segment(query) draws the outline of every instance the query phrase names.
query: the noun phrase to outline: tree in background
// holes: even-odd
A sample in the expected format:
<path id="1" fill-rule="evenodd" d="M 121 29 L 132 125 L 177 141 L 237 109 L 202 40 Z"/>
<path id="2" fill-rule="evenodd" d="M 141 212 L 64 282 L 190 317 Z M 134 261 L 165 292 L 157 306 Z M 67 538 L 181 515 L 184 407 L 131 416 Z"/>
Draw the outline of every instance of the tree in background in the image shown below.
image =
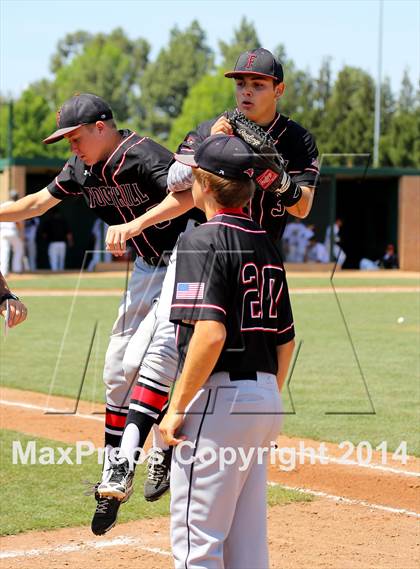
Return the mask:
<path id="1" fill-rule="evenodd" d="M 345 66 L 339 73 L 326 106 L 325 119 L 325 133 L 330 133 L 323 142 L 321 148 L 324 153 L 351 154 L 371 153 L 373 146 L 373 132 L 375 89 L 374 81 L 370 75 L 361 69 L 349 66 Z M 343 165 L 366 165 L 366 158 L 357 158 L 357 156 L 346 156 L 342 159 L 338 159 L 336 163 Z M 330 166 L 334 161 L 330 161 Z"/>
<path id="2" fill-rule="evenodd" d="M 195 19 L 186 30 L 182 31 L 175 27 L 171 30 L 168 46 L 161 49 L 155 61 L 149 64 L 139 82 L 141 93 L 140 104 L 144 119 L 141 129 L 143 133 L 151 134 L 163 141 L 167 140 L 173 119 L 179 115 L 184 101 L 193 85 L 204 75 L 213 70 L 213 54 L 206 42 L 206 34 Z"/>
<path id="3" fill-rule="evenodd" d="M 219 44 L 223 59 L 223 64 L 212 74 L 202 76 L 192 88 L 183 103 L 181 112 L 173 122 L 167 145 L 171 150 L 175 150 L 188 132 L 204 121 L 215 117 L 225 111 L 235 107 L 234 82 L 224 77 L 224 72 L 233 68 L 240 53 L 247 50 L 251 50 L 261 46 L 259 41 L 254 25 L 243 18 L 234 33 L 232 41 L 228 43 L 220 40 Z"/>
<path id="4" fill-rule="evenodd" d="M 14 157 L 65 157 L 69 154 L 66 141 L 46 147 L 41 142 L 55 127 L 56 110 L 62 102 L 77 92 L 95 92 L 110 102 L 119 126 L 140 130 L 175 149 L 188 131 L 200 123 L 234 106 L 234 84 L 223 76 L 223 72 L 232 69 L 240 52 L 262 46 L 253 23 L 243 17 L 229 42 L 219 41 L 222 66 L 214 70 L 214 54 L 207 44 L 205 33 L 196 20 L 184 30 L 173 28 L 167 44 L 153 61 L 149 61 L 150 46 L 144 38 L 130 40 L 120 27 L 107 34 L 94 34 L 81 30 L 67 35 L 58 42 L 50 67 L 54 76 L 52 80 L 43 79 L 32 84 L 14 101 Z M 284 66 L 286 90 L 279 103 L 279 110 L 309 129 L 316 137 L 321 153 L 371 153 L 373 149 L 373 133 L 375 86 L 373 78 L 362 69 L 345 66 L 333 80 L 330 57 L 324 60 L 318 72 L 312 75 L 308 70 L 299 69 L 286 52 L 283 44 L 272 50 Z M 420 124 L 420 99 L 405 71 L 398 99 L 393 95 L 388 78 L 383 83 L 381 93 L 381 121 L 380 164 L 387 166 L 405 166 L 420 167 L 420 144 L 418 136 Z M 0 100 L 0 156 L 5 157 L 7 152 L 8 102 L 3 96 Z M 352 165 L 367 162 L 348 158 L 337 163 Z"/>
<path id="5" fill-rule="evenodd" d="M 405 71 L 402 81 L 401 88 L 395 111 L 392 115 L 389 121 L 389 125 L 382 139 L 381 149 L 381 162 L 390 165 L 401 167 L 420 167 L 420 143 L 419 139 L 420 125 L 420 96 L 419 92 L 415 93 L 407 71 Z"/>
<path id="6" fill-rule="evenodd" d="M 91 35 L 81 31 L 69 35 L 59 43 L 56 54 L 52 57 L 51 68 L 55 73 L 56 100 L 57 106 L 76 93 L 87 92 L 98 94 L 110 104 L 118 121 L 128 121 L 132 118 L 136 127 L 138 123 L 135 118 L 130 116 L 134 106 L 135 86 L 140 80 L 147 66 L 150 46 L 145 39 L 130 40 L 121 28 L 117 28 L 109 34 L 101 34 Z"/>
<path id="7" fill-rule="evenodd" d="M 254 25 L 244 17 L 243 17 L 238 28 L 234 32 L 233 40 L 229 43 L 227 43 L 222 40 L 219 41 L 219 48 L 223 58 L 222 64 L 221 66 L 226 70 L 232 70 L 239 55 L 244 51 L 252 50 L 262 46 L 259 39 Z"/>
<path id="8" fill-rule="evenodd" d="M 182 141 L 187 133 L 205 120 L 209 120 L 228 109 L 232 109 L 235 105 L 234 88 L 232 81 L 225 78 L 223 69 L 219 69 L 217 73 L 213 75 L 206 75 L 193 86 L 184 102 L 181 113 L 173 122 L 169 139 L 167 144 L 169 149 L 175 151 L 178 146 Z"/>

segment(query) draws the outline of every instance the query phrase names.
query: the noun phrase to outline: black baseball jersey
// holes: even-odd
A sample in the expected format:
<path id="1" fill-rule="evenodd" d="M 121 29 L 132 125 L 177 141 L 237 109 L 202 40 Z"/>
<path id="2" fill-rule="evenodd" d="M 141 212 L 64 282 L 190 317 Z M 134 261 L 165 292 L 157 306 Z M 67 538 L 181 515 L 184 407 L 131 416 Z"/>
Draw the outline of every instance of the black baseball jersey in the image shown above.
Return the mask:
<path id="1" fill-rule="evenodd" d="M 122 224 L 133 220 L 161 202 L 167 196 L 167 173 L 174 156 L 166 149 L 147 137 L 140 137 L 134 132 L 123 129 L 121 142 L 105 162 L 97 163 L 92 166 L 88 166 L 74 154 L 54 180 L 47 187 L 52 196 L 61 200 L 83 196 L 90 208 L 109 225 Z M 160 257 L 163 252 L 172 250 L 180 232 L 184 230 L 189 214 L 149 227 L 131 241 L 137 254 L 147 258 Z"/>
<path id="2" fill-rule="evenodd" d="M 272 123 L 264 129 L 271 135 L 275 142 L 276 149 L 285 162 L 285 168 L 294 182 L 301 186 L 312 187 L 316 188 L 319 179 L 318 152 L 313 136 L 303 127 L 286 116 L 277 113 Z M 254 221 L 261 225 L 274 240 L 282 238 L 287 217 L 287 212 L 281 202 L 281 198 L 277 195 L 257 188 L 255 194 L 248 207 L 248 212 Z M 210 136 L 211 127 L 220 117 L 201 123 L 196 130 L 189 133 L 179 147 L 177 152 L 187 154 L 195 151 L 204 139 Z M 256 171 L 255 178 L 259 176 L 260 172 Z"/>
<path id="3" fill-rule="evenodd" d="M 213 372 L 226 371 L 242 373 L 253 371 L 262 371 L 275 374 L 277 370 L 277 359 L 276 346 L 290 341 L 294 336 L 294 326 L 284 269 L 280 255 L 268 234 L 247 215 L 240 210 L 223 210 L 210 220 L 182 236 L 178 246 L 175 284 L 170 319 L 177 325 L 177 342 L 183 364 L 189 341 L 193 332 L 193 325 L 187 321 L 212 320 L 224 323 L 227 333 L 225 345 Z"/>

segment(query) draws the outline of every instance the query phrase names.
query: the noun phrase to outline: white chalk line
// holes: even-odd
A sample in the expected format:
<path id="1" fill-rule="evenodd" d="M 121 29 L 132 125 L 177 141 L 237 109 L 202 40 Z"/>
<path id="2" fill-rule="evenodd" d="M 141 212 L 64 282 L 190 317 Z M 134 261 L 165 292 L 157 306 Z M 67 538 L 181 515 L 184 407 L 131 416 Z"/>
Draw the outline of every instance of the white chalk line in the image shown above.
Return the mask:
<path id="1" fill-rule="evenodd" d="M 143 545 L 140 539 L 128 537 L 122 537 L 104 541 L 88 541 L 81 544 L 63 545 L 55 547 L 48 547 L 35 549 L 15 551 L 8 551 L 0 552 L 0 559 L 25 557 L 24 558 L 48 555 L 55 553 L 74 553 L 91 549 L 101 549 L 110 547 L 127 546 L 135 547 L 143 551 L 164 556 L 172 556 L 171 552 L 158 548 L 148 547 Z M 373 504 L 363 500 L 352 499 L 334 495 L 325 492 L 312 490 L 307 488 L 294 487 L 273 482 L 268 482 L 268 485 L 274 487 L 280 487 L 284 489 L 327 499 L 339 503 L 362 506 L 381 511 L 385 511 L 390 513 L 406 515 L 411 517 L 420 518 L 420 514 L 406 509 L 395 508 L 378 504 Z"/>
<path id="2" fill-rule="evenodd" d="M 268 482 L 269 486 L 285 488 L 284 489 L 298 492 L 304 494 L 320 497 L 339 503 L 344 503 L 354 505 L 358 505 L 386 512 L 406 515 L 411 517 L 420 518 L 420 513 L 400 508 L 395 508 L 378 504 L 374 504 L 363 500 L 353 499 L 329 494 L 325 492 L 299 487 L 294 487 L 274 482 Z"/>
<path id="3" fill-rule="evenodd" d="M 16 550 L 0 552 L 0 559 L 6 559 L 23 557 L 26 558 L 31 557 L 44 556 L 56 553 L 75 553 L 93 549 L 99 550 L 106 548 L 124 546 L 130 546 L 149 553 L 153 553 L 164 556 L 172 556 L 171 552 L 158 548 L 145 546 L 143 541 L 138 538 L 127 537 L 122 537 L 111 539 L 104 541 L 96 541 L 92 540 L 84 542 L 80 544 L 62 545 L 54 547 L 47 547 L 25 550 Z"/>
<path id="4" fill-rule="evenodd" d="M 372 463 L 366 463 L 358 462 L 355 460 L 330 457 L 324 457 L 320 455 L 314 454 L 309 449 L 304 452 L 296 451 L 297 456 L 309 457 L 314 460 L 318 460 L 320 465 L 324 464 L 333 463 L 344 466 L 356 466 L 362 468 L 368 468 L 394 474 L 399 474 L 414 477 L 420 477 L 420 472 L 404 470 L 385 466 L 380 464 Z M 302 465 L 307 465 L 305 461 Z"/>
<path id="5" fill-rule="evenodd" d="M 344 294 L 383 293 L 389 293 L 393 294 L 400 293 L 420 293 L 420 287 L 385 287 L 335 287 L 335 293 Z M 324 287 L 326 288 L 315 287 L 311 288 L 290 288 L 289 290 L 290 294 L 333 294 L 333 288 Z"/>
<path id="6" fill-rule="evenodd" d="M 319 455 L 312 455 L 309 450 L 302 455 L 309 457 L 313 456 L 316 459 L 322 460 L 327 462 L 336 463 L 343 466 L 361 467 L 376 470 L 380 470 L 387 473 L 415 477 L 420 477 L 420 473 L 415 471 L 409 471 L 385 466 L 373 463 L 365 464 L 350 460 L 345 461 L 331 457 L 326 458 Z M 99 421 L 103 422 L 104 421 L 103 417 L 98 417 L 91 415 L 67 412 L 69 413 L 67 414 L 66 410 L 54 408 L 46 408 L 36 405 L 0 399 L 0 405 L 13 406 L 28 409 L 28 410 L 41 411 L 52 414 L 57 413 L 84 419 Z M 301 455 L 303 454 L 297 450 L 296 455 Z"/>
<path id="7" fill-rule="evenodd" d="M 0 399 L 0 405 L 11 406 L 37 411 L 41 411 L 45 414 L 57 414 L 76 417 L 77 418 L 104 422 L 104 417 L 98 417 L 91 415 L 80 413 L 74 413 L 68 410 L 49 407 L 47 408 L 40 406 L 26 403 L 22 403 L 18 402 Z"/>

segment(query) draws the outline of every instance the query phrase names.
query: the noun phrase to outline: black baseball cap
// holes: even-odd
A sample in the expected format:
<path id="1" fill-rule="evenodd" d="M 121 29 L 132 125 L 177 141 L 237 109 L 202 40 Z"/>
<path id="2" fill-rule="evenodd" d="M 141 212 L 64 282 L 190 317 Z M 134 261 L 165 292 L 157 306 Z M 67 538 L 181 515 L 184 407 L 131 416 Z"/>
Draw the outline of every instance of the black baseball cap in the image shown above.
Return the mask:
<path id="1" fill-rule="evenodd" d="M 227 72 L 224 75 L 229 78 L 238 78 L 245 74 L 249 74 L 268 77 L 275 79 L 277 81 L 282 82 L 284 77 L 282 65 L 275 58 L 271 52 L 263 48 L 257 48 L 257 49 L 241 53 L 238 58 L 233 71 Z"/>
<path id="2" fill-rule="evenodd" d="M 208 172 L 224 178 L 250 180 L 254 173 L 254 169 L 255 155 L 250 147 L 241 139 L 231 135 L 217 134 L 209 137 L 204 140 L 197 150 L 194 155 L 175 154 L 175 159 L 181 163 L 196 168 L 198 167 Z"/>
<path id="3" fill-rule="evenodd" d="M 97 121 L 105 121 L 113 118 L 113 114 L 109 105 L 100 97 L 93 94 L 83 93 L 74 96 L 66 101 L 62 106 L 57 113 L 57 125 L 58 129 L 43 141 L 47 145 L 61 140 L 65 135 L 70 133 L 83 125 L 93 123 Z"/>

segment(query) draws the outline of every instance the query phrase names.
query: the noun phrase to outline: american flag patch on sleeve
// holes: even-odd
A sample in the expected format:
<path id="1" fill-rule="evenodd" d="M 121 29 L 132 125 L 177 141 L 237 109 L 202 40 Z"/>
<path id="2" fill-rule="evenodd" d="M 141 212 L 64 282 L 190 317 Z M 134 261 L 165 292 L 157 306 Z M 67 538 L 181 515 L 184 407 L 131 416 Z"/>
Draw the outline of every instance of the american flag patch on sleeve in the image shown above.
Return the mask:
<path id="1" fill-rule="evenodd" d="M 204 298 L 204 289 L 205 283 L 201 282 L 195 282 L 191 283 L 177 283 L 176 294 L 176 299 L 190 299 L 199 300 Z"/>

